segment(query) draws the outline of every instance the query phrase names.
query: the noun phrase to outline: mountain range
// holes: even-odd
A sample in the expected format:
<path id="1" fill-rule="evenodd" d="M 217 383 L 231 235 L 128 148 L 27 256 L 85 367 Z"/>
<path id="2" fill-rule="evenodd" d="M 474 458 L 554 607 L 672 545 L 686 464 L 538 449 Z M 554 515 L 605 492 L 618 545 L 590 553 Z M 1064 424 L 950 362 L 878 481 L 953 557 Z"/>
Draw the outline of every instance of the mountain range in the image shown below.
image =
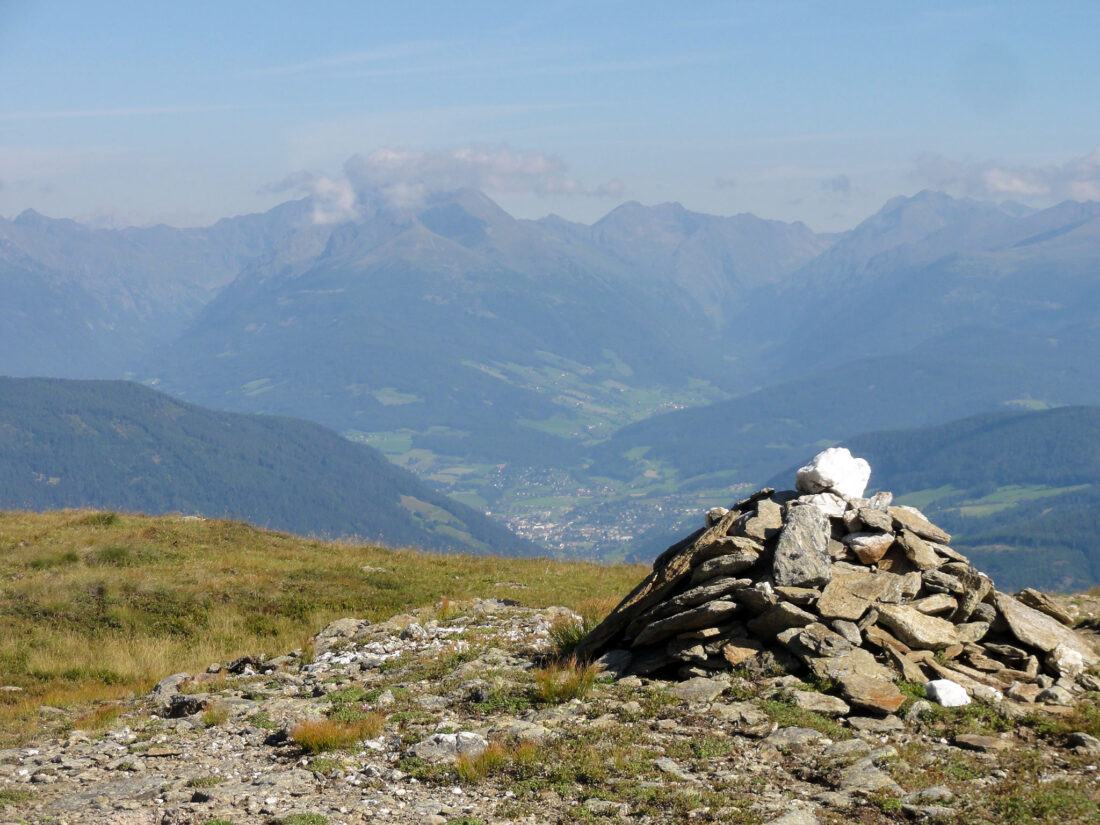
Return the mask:
<path id="1" fill-rule="evenodd" d="M 1100 403 L 1100 204 L 1067 202 L 1041 211 L 926 192 L 893 200 L 848 233 L 819 234 L 802 224 L 699 214 L 676 204 L 623 204 L 590 226 L 553 217 L 515 220 L 480 192 L 460 189 L 402 208 L 376 198 L 352 221 L 316 224 L 308 198 L 199 229 L 94 229 L 28 212 L 0 224 L 0 372 L 18 376 L 129 377 L 214 409 L 306 418 L 373 445 L 435 486 L 533 536 L 548 522 L 574 525 L 576 535 L 552 546 L 558 551 L 601 555 L 626 539 L 605 526 L 608 506 L 662 513 L 627 530 L 632 535 L 805 459 L 823 445 L 875 430 L 926 426 L 998 409 Z"/>

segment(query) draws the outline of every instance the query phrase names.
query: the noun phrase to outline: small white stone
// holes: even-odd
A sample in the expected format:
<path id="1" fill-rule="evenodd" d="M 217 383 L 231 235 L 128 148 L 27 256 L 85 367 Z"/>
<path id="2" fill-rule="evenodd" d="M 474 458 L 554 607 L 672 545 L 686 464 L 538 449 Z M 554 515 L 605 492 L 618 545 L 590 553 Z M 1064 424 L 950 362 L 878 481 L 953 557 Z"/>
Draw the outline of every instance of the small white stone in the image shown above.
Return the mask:
<path id="1" fill-rule="evenodd" d="M 796 478 L 796 489 L 800 492 L 811 494 L 827 491 L 831 491 L 847 499 L 853 499 L 861 497 L 870 479 L 871 469 L 867 461 L 861 458 L 854 458 L 847 448 L 834 447 L 817 454 L 809 463 L 798 470 Z"/>
<path id="2" fill-rule="evenodd" d="M 1046 655 L 1046 663 L 1061 677 L 1067 677 L 1074 680 L 1085 671 L 1084 659 L 1080 652 L 1072 649 L 1063 644 L 1059 644 Z"/>
<path id="3" fill-rule="evenodd" d="M 931 680 L 924 686 L 927 697 L 945 707 L 959 707 L 968 705 L 971 701 L 965 689 L 954 681 L 946 679 Z"/>

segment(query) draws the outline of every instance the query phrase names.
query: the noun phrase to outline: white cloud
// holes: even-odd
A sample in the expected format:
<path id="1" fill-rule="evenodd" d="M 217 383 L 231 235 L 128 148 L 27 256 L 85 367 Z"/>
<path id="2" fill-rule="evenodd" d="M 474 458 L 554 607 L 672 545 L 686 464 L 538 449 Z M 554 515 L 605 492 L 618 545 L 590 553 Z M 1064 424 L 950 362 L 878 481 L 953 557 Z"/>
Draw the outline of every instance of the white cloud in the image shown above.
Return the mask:
<path id="1" fill-rule="evenodd" d="M 304 171 L 300 171 L 291 174 L 282 180 L 262 187 L 260 191 L 264 194 L 278 194 L 290 192 L 311 197 L 313 207 L 313 220 L 315 224 L 329 224 L 351 220 L 359 215 L 358 196 L 349 180 L 335 178 Z"/>
<path id="2" fill-rule="evenodd" d="M 613 179 L 590 188 L 568 175 L 565 163 L 558 157 L 542 153 L 517 151 L 506 146 L 494 147 L 472 146 L 452 149 L 421 151 L 380 147 L 367 155 L 355 154 L 344 163 L 344 178 L 335 178 L 303 171 L 293 173 L 282 180 L 263 187 L 261 191 L 267 194 L 293 192 L 310 196 L 314 199 L 315 222 L 330 223 L 355 218 L 361 211 L 361 205 L 383 201 L 399 208 L 415 207 L 432 193 L 471 188 L 492 193 L 620 198 L 626 188 L 621 180 Z"/>
<path id="3" fill-rule="evenodd" d="M 1032 167 L 1012 167 L 989 161 L 956 161 L 937 154 L 927 153 L 917 158 L 915 176 L 924 183 L 945 190 L 983 198 L 1011 198 L 1061 200 L 1100 200 L 1100 147 L 1086 155 L 1071 159 L 1064 164 Z"/>

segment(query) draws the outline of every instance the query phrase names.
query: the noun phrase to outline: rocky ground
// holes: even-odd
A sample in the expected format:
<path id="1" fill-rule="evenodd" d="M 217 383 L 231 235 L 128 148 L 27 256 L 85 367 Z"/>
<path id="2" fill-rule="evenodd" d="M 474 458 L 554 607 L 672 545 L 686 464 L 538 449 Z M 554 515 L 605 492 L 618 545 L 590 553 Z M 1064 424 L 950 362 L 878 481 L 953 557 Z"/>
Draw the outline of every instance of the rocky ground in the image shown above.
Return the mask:
<path id="1" fill-rule="evenodd" d="M 562 608 L 531 610 L 493 601 L 439 605 L 376 624 L 346 618 L 322 630 L 311 649 L 265 661 L 255 658 L 210 667 L 208 674 L 168 676 L 149 697 L 134 698 L 101 728 L 0 752 L 0 823 L 218 824 L 427 823 L 458 825 L 616 821 L 650 822 L 817 823 L 916 821 L 973 822 L 1096 822 L 1100 817 L 1100 708 L 1097 694 L 1086 694 L 1072 708 L 1046 704 L 1022 719 L 981 701 L 950 710 L 923 700 L 918 685 L 903 685 L 909 698 L 896 714 L 869 715 L 824 692 L 821 682 L 782 674 L 735 672 L 680 681 L 598 675 L 590 668 L 554 664 L 552 654 L 570 639 L 577 618 Z M 1080 615 L 1097 605 L 1081 601 L 1072 608 Z"/>

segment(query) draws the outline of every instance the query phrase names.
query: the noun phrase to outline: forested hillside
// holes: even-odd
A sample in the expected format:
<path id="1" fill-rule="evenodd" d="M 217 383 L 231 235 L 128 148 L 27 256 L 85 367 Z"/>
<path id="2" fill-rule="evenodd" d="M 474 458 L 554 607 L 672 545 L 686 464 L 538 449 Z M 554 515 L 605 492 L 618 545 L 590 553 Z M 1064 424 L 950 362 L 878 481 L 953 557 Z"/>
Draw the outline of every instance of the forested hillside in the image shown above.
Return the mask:
<path id="1" fill-rule="evenodd" d="M 41 510 L 68 507 L 90 507 L 158 514 L 173 511 L 247 520 L 261 526 L 330 537 L 357 536 L 391 545 L 518 555 L 532 555 L 535 548 L 489 518 L 434 491 L 369 447 L 353 443 L 314 423 L 286 418 L 222 413 L 183 403 L 143 386 L 129 382 L 0 378 L 0 509 Z"/>

